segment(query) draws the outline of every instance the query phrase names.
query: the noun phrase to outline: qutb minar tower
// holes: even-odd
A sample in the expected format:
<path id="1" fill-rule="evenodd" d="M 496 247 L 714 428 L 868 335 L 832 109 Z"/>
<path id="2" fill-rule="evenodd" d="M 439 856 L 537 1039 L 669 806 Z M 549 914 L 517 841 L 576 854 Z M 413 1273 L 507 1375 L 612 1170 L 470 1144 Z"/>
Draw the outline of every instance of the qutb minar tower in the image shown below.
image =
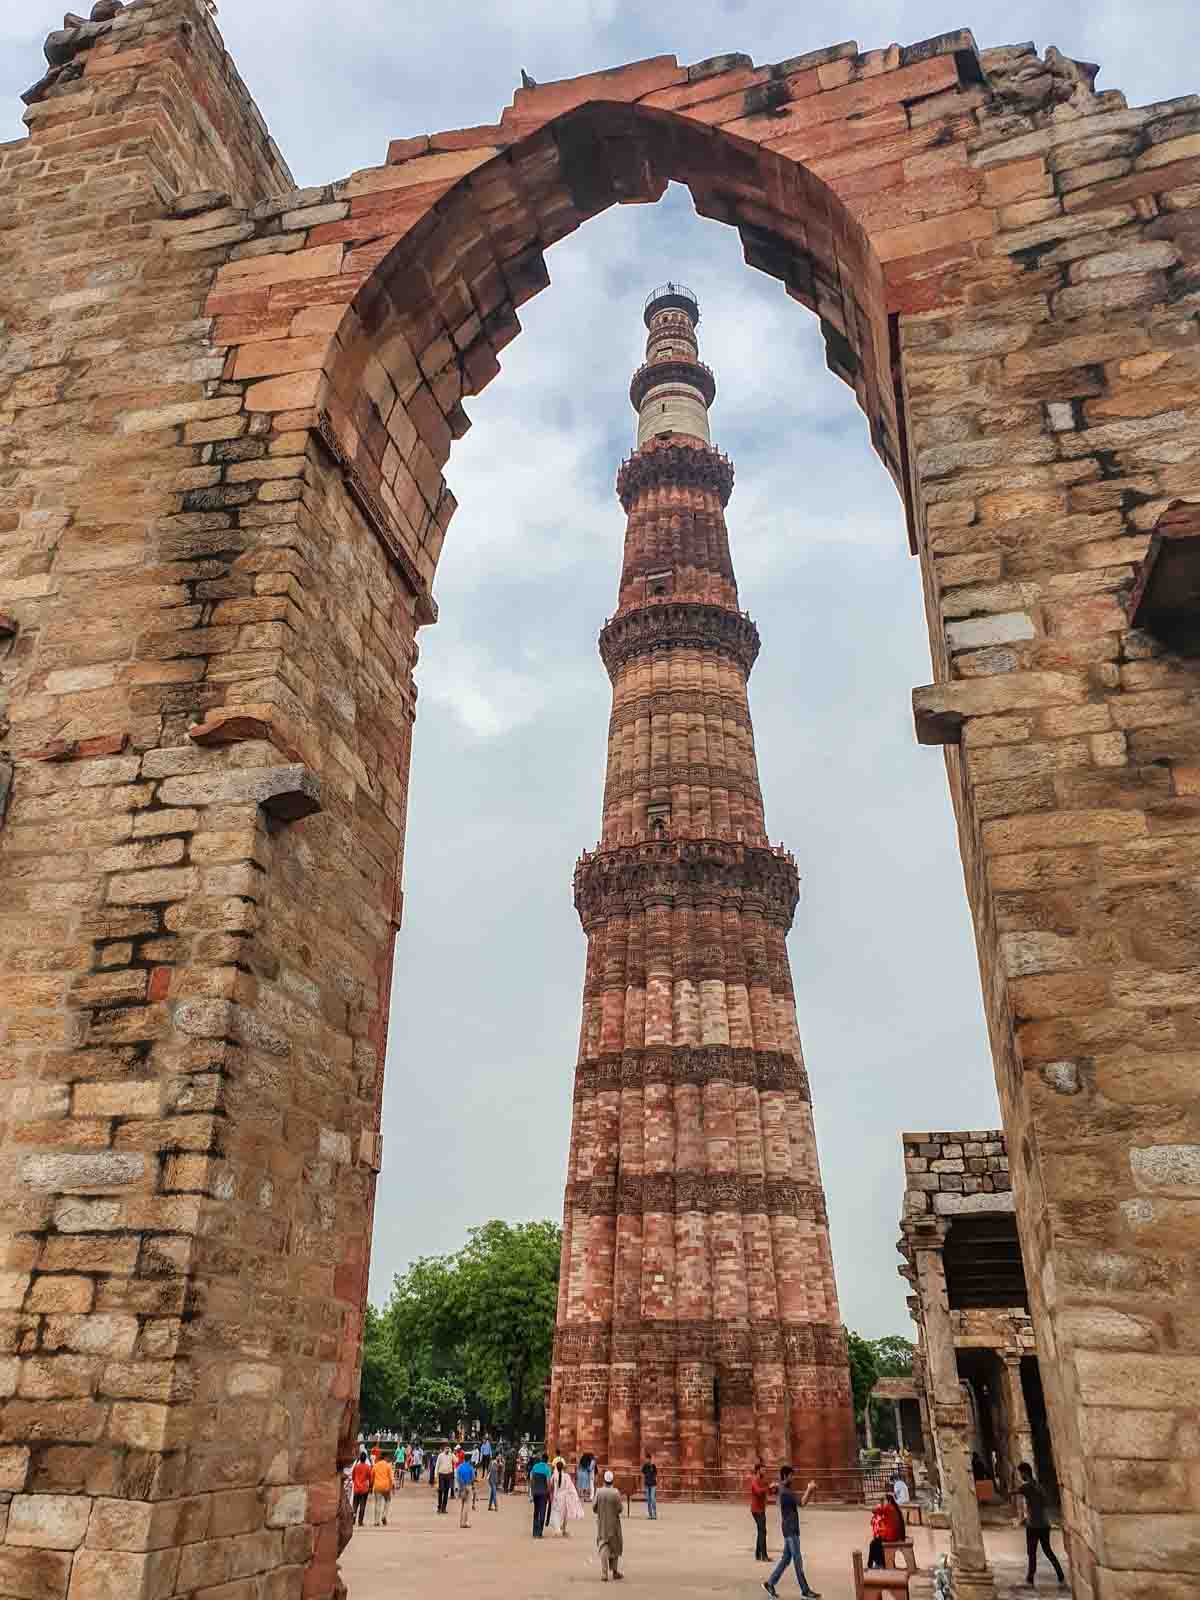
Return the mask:
<path id="1" fill-rule="evenodd" d="M 733 486 L 733 465 L 709 441 L 715 378 L 698 357 L 699 304 L 688 289 L 668 283 L 646 301 L 647 355 L 629 390 L 638 415 L 637 448 L 618 471 L 617 492 L 628 517 L 617 610 L 600 633 L 600 651 L 614 688 L 601 842 L 576 865 L 575 901 L 589 942 L 567 1182 L 548 1442 L 570 1458 L 588 1449 L 624 1477 L 653 1453 L 664 1493 L 676 1483 L 737 1493 L 757 1456 L 810 1469 L 846 1469 L 856 1455 L 850 1389 L 811 1108 L 785 942 L 799 896 L 795 859 L 767 838 L 746 688 L 760 637 L 739 602 L 723 512 Z"/>

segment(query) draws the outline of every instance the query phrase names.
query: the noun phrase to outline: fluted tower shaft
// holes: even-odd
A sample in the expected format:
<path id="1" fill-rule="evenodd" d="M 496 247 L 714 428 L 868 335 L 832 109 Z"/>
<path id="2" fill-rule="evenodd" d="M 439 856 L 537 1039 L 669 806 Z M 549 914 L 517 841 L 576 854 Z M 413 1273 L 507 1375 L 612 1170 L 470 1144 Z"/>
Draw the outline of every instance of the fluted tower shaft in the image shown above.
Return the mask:
<path id="1" fill-rule="evenodd" d="M 746 687 L 760 645 L 756 628 L 740 607 L 723 512 L 734 484 L 732 464 L 710 444 L 708 418 L 716 381 L 698 357 L 696 299 L 669 284 L 646 302 L 647 349 L 629 392 L 638 414 L 637 449 L 621 466 L 616 488 L 628 518 L 617 609 L 600 634 L 600 651 L 614 688 L 601 840 L 576 868 L 575 897 L 588 948 L 564 1217 L 564 1237 L 548 1439 L 568 1457 L 589 1450 L 624 1476 L 653 1453 L 669 1491 L 676 1469 L 686 1483 L 737 1492 L 756 1457 L 833 1470 L 850 1466 L 855 1444 L 848 1375 L 812 1116 L 785 942 L 799 894 L 795 860 L 767 838 Z"/>

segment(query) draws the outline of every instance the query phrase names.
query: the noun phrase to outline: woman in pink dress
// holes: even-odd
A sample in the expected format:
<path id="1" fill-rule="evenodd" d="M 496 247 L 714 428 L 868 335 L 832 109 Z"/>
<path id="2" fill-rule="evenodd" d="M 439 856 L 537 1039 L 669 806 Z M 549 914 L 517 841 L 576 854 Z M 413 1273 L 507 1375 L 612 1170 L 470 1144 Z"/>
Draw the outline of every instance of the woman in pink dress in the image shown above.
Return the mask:
<path id="1" fill-rule="evenodd" d="M 583 1507 L 571 1474 L 567 1471 L 564 1459 L 559 1455 L 554 1462 L 550 1482 L 552 1502 L 548 1522 L 550 1530 L 564 1537 L 568 1536 L 568 1522 L 582 1519 L 584 1515 Z"/>

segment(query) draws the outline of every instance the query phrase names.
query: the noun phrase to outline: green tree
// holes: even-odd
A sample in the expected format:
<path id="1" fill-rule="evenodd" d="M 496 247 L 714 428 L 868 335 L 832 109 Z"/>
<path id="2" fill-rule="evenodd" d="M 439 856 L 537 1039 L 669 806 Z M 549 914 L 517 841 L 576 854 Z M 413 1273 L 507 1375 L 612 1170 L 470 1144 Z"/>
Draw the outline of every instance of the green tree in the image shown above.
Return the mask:
<path id="1" fill-rule="evenodd" d="M 855 1332 L 847 1330 L 848 1350 L 854 1410 L 856 1421 L 862 1421 L 871 1391 L 879 1375 L 876 1356 L 872 1341 L 863 1338 Z"/>
<path id="2" fill-rule="evenodd" d="M 911 1375 L 915 1348 L 911 1342 L 899 1335 L 888 1335 L 861 1343 L 868 1348 L 875 1370 L 875 1378 L 906 1377 Z M 870 1403 L 871 1434 L 876 1444 L 885 1448 L 897 1445 L 895 1411 L 890 1402 L 875 1400 Z"/>
<path id="3" fill-rule="evenodd" d="M 365 1427 L 384 1426 L 391 1423 L 399 1411 L 401 1397 L 408 1387 L 409 1375 L 406 1367 L 394 1349 L 386 1317 L 368 1304 L 364 1328 L 363 1358 L 360 1393 L 360 1424 Z"/>
<path id="4" fill-rule="evenodd" d="M 433 1377 L 460 1377 L 471 1402 L 478 1400 L 481 1415 L 506 1409 L 513 1430 L 521 1429 L 531 1400 L 538 1402 L 551 1361 L 562 1231 L 550 1221 L 511 1224 L 494 1220 L 470 1231 L 466 1247 L 450 1256 L 421 1258 L 396 1280 L 384 1316 L 393 1350 L 409 1367 Z"/>
<path id="5" fill-rule="evenodd" d="M 450 1378 L 423 1373 L 413 1375 L 399 1408 L 404 1430 L 423 1435 L 448 1435 L 469 1411 L 469 1399 L 462 1386 Z"/>
<path id="6" fill-rule="evenodd" d="M 911 1376 L 915 1351 L 914 1344 L 902 1336 L 890 1335 L 870 1341 L 879 1377 Z"/>

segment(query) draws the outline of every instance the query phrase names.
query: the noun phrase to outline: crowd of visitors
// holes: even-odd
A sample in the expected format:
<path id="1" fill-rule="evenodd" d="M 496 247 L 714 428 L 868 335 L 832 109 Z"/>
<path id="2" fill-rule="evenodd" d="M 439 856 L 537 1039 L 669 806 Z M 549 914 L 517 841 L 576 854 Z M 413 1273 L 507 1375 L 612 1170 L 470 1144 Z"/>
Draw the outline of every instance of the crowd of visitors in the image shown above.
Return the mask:
<path id="1" fill-rule="evenodd" d="M 592 1505 L 602 1581 L 622 1581 L 624 1497 L 610 1468 L 602 1472 L 593 1453 L 581 1454 L 574 1477 L 562 1455 L 534 1454 L 527 1441 L 518 1447 L 496 1446 L 489 1435 L 468 1452 L 462 1443 L 444 1442 L 435 1454 L 416 1444 L 397 1443 L 390 1459 L 377 1443 L 370 1452 L 363 1446 L 348 1475 L 354 1522 L 363 1527 L 368 1499 L 374 1499 L 374 1526 L 386 1526 L 393 1492 L 404 1483 L 406 1471 L 415 1484 L 427 1463 L 430 1484 L 435 1490 L 436 1514 L 447 1515 L 451 1498 L 459 1500 L 459 1527 L 470 1528 L 470 1513 L 477 1508 L 480 1482 L 488 1487 L 487 1511 L 498 1511 L 500 1490 L 512 1494 L 519 1479 L 524 1482 L 532 1508 L 532 1538 L 569 1537 L 570 1524 L 585 1519 L 585 1505 Z M 816 1486 L 810 1483 L 799 1501 L 790 1488 L 791 1467 L 781 1468 L 779 1486 L 767 1485 L 763 1463 L 758 1463 L 750 1481 L 751 1508 L 757 1527 L 756 1559 L 766 1560 L 766 1502 L 778 1492 L 785 1554 L 763 1588 L 774 1596 L 774 1582 L 794 1563 L 804 1597 L 820 1600 L 806 1582 L 799 1544 L 798 1506 L 807 1503 Z M 658 1467 L 649 1453 L 640 1471 L 649 1521 L 657 1519 Z"/>
<path id="2" fill-rule="evenodd" d="M 535 1453 L 527 1441 L 518 1446 L 494 1443 L 490 1435 L 473 1448 L 447 1441 L 435 1452 L 416 1444 L 397 1444 L 390 1458 L 376 1444 L 369 1454 L 364 1445 L 348 1474 L 347 1490 L 355 1523 L 363 1527 L 368 1500 L 374 1500 L 373 1526 L 387 1526 L 392 1497 L 408 1477 L 417 1484 L 426 1465 L 438 1515 L 448 1514 L 450 1498 L 459 1501 L 459 1527 L 470 1528 L 481 1485 L 487 1487 L 487 1511 L 499 1511 L 499 1493 L 512 1494 L 522 1482 L 532 1509 L 532 1538 L 569 1537 L 571 1524 L 585 1519 L 587 1504 L 592 1506 L 602 1581 L 623 1581 L 623 1523 L 626 1495 L 590 1451 L 581 1454 L 573 1476 L 563 1456 Z M 809 1503 L 818 1486 L 812 1480 L 798 1494 L 791 1465 L 780 1466 L 777 1482 L 771 1482 L 765 1464 L 759 1459 L 747 1481 L 750 1512 L 755 1525 L 755 1561 L 769 1563 L 767 1513 L 771 1499 L 778 1505 L 783 1553 L 761 1587 L 771 1597 L 790 1566 L 794 1569 L 802 1600 L 821 1600 L 805 1574 L 800 1533 L 800 1509 Z M 1027 1463 L 1020 1464 L 1017 1494 L 1023 1505 L 1028 1558 L 1028 1586 L 1033 1584 L 1039 1550 L 1047 1556 L 1061 1587 L 1067 1586 L 1063 1570 L 1051 1546 L 1046 1494 Z M 898 1481 L 872 1510 L 867 1568 L 884 1568 L 888 1546 L 899 1545 L 908 1537 Z M 649 1453 L 640 1470 L 648 1520 L 657 1520 L 658 1467 Z"/>

